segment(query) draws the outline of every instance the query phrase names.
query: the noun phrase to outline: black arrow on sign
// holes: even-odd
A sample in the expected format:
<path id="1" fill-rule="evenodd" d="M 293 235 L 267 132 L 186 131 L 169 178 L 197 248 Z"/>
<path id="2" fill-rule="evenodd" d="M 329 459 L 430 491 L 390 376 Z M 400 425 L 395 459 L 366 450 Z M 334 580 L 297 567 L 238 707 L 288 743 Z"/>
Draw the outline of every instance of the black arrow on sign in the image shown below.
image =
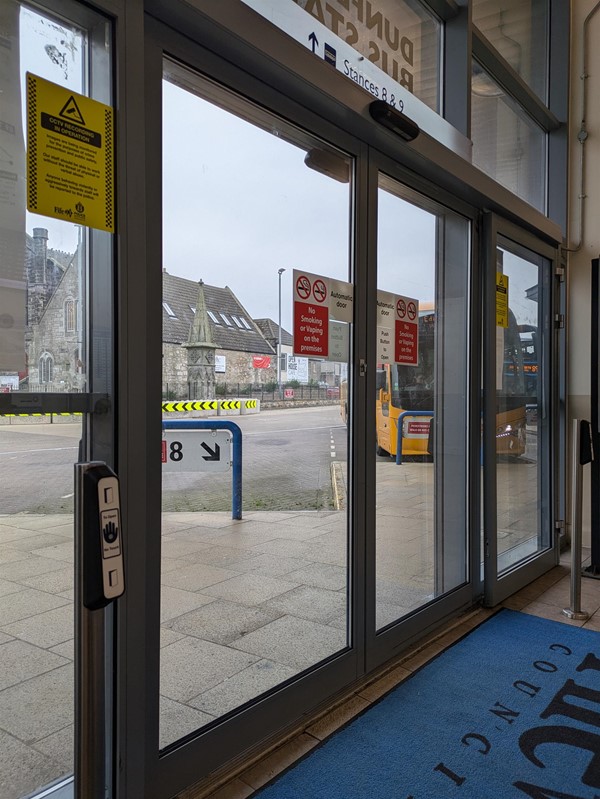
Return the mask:
<path id="1" fill-rule="evenodd" d="M 316 48 L 318 45 L 318 40 L 315 33 L 313 31 L 309 36 L 308 38 L 312 45 L 312 52 L 315 53 Z"/>
<path id="2" fill-rule="evenodd" d="M 214 451 L 209 447 L 209 445 L 202 441 L 201 447 L 205 449 L 208 454 L 207 456 L 202 456 L 204 460 L 209 461 L 220 461 L 220 446 L 216 443 Z"/>

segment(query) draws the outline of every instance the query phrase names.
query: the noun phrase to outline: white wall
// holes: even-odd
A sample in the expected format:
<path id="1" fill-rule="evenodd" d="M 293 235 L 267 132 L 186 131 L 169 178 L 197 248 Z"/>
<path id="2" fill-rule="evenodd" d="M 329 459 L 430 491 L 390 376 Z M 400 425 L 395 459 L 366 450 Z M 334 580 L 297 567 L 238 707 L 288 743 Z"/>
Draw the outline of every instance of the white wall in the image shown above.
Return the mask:
<path id="1" fill-rule="evenodd" d="M 571 71 L 570 100 L 570 185 L 569 248 L 580 248 L 568 256 L 569 285 L 568 328 L 568 397 L 570 418 L 590 418 L 590 301 L 591 259 L 599 256 L 600 250 L 600 95 L 600 8 L 591 19 L 588 26 L 586 63 L 588 78 L 583 81 L 583 36 L 584 22 L 598 0 L 572 0 L 571 5 Z M 584 146 L 585 162 L 584 186 L 582 190 L 580 175 L 580 160 L 582 149 L 578 136 L 582 126 L 584 83 L 587 91 L 585 120 L 588 137 Z M 589 533 L 589 468 L 584 470 L 585 477 L 584 502 L 584 537 Z M 583 219 L 580 213 L 580 194 L 586 195 L 583 201 Z M 580 221 L 583 220 L 583 241 L 580 235 Z"/>

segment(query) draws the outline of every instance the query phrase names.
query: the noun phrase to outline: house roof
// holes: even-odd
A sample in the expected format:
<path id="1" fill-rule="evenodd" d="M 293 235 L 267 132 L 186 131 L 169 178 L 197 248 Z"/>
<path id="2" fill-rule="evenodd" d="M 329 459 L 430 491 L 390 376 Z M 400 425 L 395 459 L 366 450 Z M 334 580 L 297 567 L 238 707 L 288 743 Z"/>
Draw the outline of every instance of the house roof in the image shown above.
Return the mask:
<path id="1" fill-rule="evenodd" d="M 278 324 L 269 318 L 261 318 L 259 319 L 254 319 L 254 321 L 261 331 L 264 337 L 274 346 L 278 343 L 278 332 L 279 328 Z M 287 346 L 293 346 L 293 336 L 282 327 L 281 330 L 281 344 Z"/>
<path id="2" fill-rule="evenodd" d="M 203 283 L 206 308 L 209 316 L 214 342 L 219 349 L 272 355 L 274 351 L 248 313 L 229 287 L 220 288 Z M 187 342 L 196 307 L 198 294 L 198 282 L 172 275 L 163 271 L 163 342 L 179 344 Z"/>

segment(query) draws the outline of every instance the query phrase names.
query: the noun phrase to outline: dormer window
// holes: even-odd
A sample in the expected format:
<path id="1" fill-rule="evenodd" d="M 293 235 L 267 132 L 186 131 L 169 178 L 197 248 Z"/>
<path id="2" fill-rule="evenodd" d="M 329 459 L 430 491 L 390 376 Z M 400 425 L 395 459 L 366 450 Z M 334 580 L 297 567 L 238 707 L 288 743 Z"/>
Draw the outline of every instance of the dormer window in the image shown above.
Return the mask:
<path id="1" fill-rule="evenodd" d="M 227 317 L 224 313 L 220 312 L 220 315 L 223 320 L 227 326 L 232 327 L 233 327 L 231 320 Z"/>
<path id="2" fill-rule="evenodd" d="M 216 325 L 220 325 L 221 323 L 219 319 L 217 317 L 212 311 L 208 310 L 207 311 L 207 312 L 210 318 Z"/>

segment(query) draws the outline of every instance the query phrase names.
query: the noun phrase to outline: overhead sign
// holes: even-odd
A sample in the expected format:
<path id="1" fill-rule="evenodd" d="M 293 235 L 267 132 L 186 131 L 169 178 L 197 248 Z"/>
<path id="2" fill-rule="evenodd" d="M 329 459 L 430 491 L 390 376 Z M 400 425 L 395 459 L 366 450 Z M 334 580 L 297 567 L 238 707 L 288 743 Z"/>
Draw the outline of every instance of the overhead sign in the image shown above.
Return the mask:
<path id="1" fill-rule="evenodd" d="M 115 229 L 113 108 L 27 72 L 27 208 L 31 212 L 110 232 Z"/>
<path id="2" fill-rule="evenodd" d="M 418 365 L 418 300 L 389 292 L 383 291 L 377 291 L 377 362 L 381 364 L 393 362 L 404 365 Z"/>
<path id="3" fill-rule="evenodd" d="M 338 360 L 337 354 L 339 349 L 339 329 L 331 325 L 330 320 L 348 323 L 353 321 L 353 284 L 300 270 L 293 270 L 294 330 L 294 354 L 309 357 L 319 357 L 332 360 Z M 347 360 L 347 355 L 339 360 Z M 330 339 L 333 333 L 335 340 Z"/>
<path id="4" fill-rule="evenodd" d="M 161 456 L 164 471 L 215 472 L 224 472 L 231 468 L 232 455 L 231 451 L 232 437 L 230 431 L 214 430 L 164 430 L 163 434 Z"/>
<path id="5" fill-rule="evenodd" d="M 411 92 L 417 83 L 422 89 L 432 73 L 431 52 L 423 42 L 414 40 L 400 29 L 423 30 L 423 36 L 427 35 L 412 11 L 413 21 L 408 25 L 395 25 L 379 7 L 379 3 L 356 0 L 339 0 L 335 3 L 324 0 L 243 0 L 246 4 L 311 51 L 314 55 L 355 83 L 368 93 L 366 98 L 382 100 L 410 117 L 420 128 L 468 161 L 472 159 L 472 142 Z M 393 14 L 409 8 L 409 4 L 394 2 L 388 3 Z M 429 96 L 433 102 L 436 95 L 435 82 L 430 82 Z M 418 74 L 414 74 L 418 59 L 420 63 Z M 363 51 L 359 52 L 359 40 L 362 40 Z M 390 41 L 394 46 L 392 53 L 389 46 Z"/>
<path id="6" fill-rule="evenodd" d="M 501 327 L 508 328 L 509 324 L 508 320 L 509 302 L 509 276 L 497 271 L 496 276 L 496 326 Z"/>

